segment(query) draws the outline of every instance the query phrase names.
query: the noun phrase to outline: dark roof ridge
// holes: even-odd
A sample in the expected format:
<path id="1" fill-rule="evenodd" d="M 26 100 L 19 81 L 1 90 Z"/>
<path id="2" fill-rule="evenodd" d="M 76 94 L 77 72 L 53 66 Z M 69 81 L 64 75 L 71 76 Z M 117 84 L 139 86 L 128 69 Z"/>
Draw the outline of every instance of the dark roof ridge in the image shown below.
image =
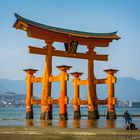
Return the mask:
<path id="1" fill-rule="evenodd" d="M 86 37 L 96 37 L 94 36 L 99 37 L 105 37 L 103 36 L 107 37 L 114 36 L 111 38 L 118 39 L 119 39 L 119 36 L 114 37 L 115 34 L 116 36 L 117 31 L 109 33 L 95 33 L 80 31 L 73 30 L 69 29 L 65 29 L 57 27 L 55 27 L 39 23 L 25 18 L 15 13 L 15 17 L 16 17 L 18 21 L 20 20 L 24 22 L 33 26 L 38 27 L 44 29 L 50 30 L 52 31 L 64 33 L 71 34 L 82 35 Z M 14 26 L 15 28 L 15 24 L 16 24 L 15 22 Z"/>

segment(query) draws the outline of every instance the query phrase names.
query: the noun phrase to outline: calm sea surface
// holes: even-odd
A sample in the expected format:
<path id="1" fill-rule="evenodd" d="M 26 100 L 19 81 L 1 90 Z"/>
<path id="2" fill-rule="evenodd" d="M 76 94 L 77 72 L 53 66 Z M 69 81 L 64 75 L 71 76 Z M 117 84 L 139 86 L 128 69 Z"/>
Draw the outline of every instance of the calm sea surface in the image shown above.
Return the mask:
<path id="1" fill-rule="evenodd" d="M 42 121 L 39 119 L 40 115 L 40 108 L 34 108 L 34 119 L 32 120 L 26 120 L 25 117 L 25 108 L 0 108 L 0 126 L 32 126 L 47 127 L 51 127 L 70 128 L 124 128 L 124 126 L 125 126 L 123 117 L 117 117 L 117 120 L 113 121 L 107 121 L 104 115 L 106 114 L 106 108 L 99 108 L 99 114 L 103 115 L 97 120 L 88 120 L 87 117 L 87 112 L 88 112 L 86 107 L 81 107 L 81 111 L 82 117 L 80 120 L 74 120 L 73 117 L 73 108 L 68 108 L 68 120 L 66 121 L 60 121 L 59 118 L 59 108 L 55 107 L 54 109 L 53 107 L 53 120 L 48 120 Z M 140 109 L 138 108 L 116 108 L 116 111 L 117 115 L 122 115 L 125 110 L 127 109 L 131 114 L 132 115 L 140 115 Z M 133 123 L 135 123 L 137 128 L 140 128 L 140 117 L 132 117 Z"/>

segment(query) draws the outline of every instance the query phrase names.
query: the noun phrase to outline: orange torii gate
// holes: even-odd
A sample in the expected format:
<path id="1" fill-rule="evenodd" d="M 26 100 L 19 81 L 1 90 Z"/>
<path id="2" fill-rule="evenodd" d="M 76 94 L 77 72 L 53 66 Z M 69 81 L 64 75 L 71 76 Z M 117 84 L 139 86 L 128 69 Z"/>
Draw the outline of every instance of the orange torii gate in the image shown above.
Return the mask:
<path id="1" fill-rule="evenodd" d="M 108 47 L 110 42 L 115 39 L 116 40 L 120 39 L 116 32 L 110 33 L 93 33 L 83 32 L 65 29 L 50 26 L 38 23 L 27 19 L 15 14 L 17 19 L 14 25 L 15 28 L 22 30 L 27 32 L 28 37 L 44 40 L 46 44 L 45 47 L 41 48 L 30 46 L 28 48 L 30 53 L 34 54 L 45 55 L 44 73 L 42 77 L 34 77 L 33 74 L 37 70 L 29 69 L 25 70 L 27 74 L 27 80 L 26 78 L 27 85 L 26 108 L 26 119 L 33 118 L 32 104 L 41 104 L 41 119 L 52 119 L 52 104 L 60 103 L 60 119 L 64 120 L 68 118 L 67 117 L 66 104 L 68 103 L 67 90 L 66 82 L 68 79 L 67 69 L 68 70 L 72 67 L 68 66 L 58 66 L 58 68 L 61 72 L 59 76 L 52 76 L 52 57 L 55 56 L 72 58 L 81 59 L 87 59 L 88 63 L 88 73 L 87 77 L 86 84 L 88 88 L 88 99 L 86 104 L 88 105 L 88 119 L 95 119 L 99 118 L 98 109 L 98 104 L 108 104 L 108 119 L 115 118 L 114 97 L 114 84 L 115 82 L 111 80 L 114 79 L 114 74 L 117 70 L 105 70 L 108 74 L 107 82 L 105 82 L 105 79 L 96 79 L 94 73 L 94 61 L 108 61 L 108 55 L 100 55 L 95 52 L 95 47 Z M 102 83 L 108 83 L 108 99 L 104 101 L 98 100 L 96 90 L 96 85 Z M 42 93 L 41 100 L 36 100 L 32 98 L 32 87 L 34 82 L 42 82 Z M 61 85 L 60 94 L 60 98 L 57 100 L 51 98 L 51 83 L 56 81 L 60 81 Z M 79 106 L 77 106 L 76 101 L 79 96 L 75 94 L 74 97 L 75 117 L 80 118 Z M 56 50 L 53 45 L 54 42 L 60 42 L 64 43 L 65 51 Z M 77 52 L 78 45 L 86 46 L 88 51 L 84 53 Z M 75 79 L 80 77 L 81 73 L 72 73 Z M 74 93 L 79 92 L 77 87 L 77 83 L 74 85 L 75 89 Z M 81 85 L 84 81 L 81 81 Z"/>

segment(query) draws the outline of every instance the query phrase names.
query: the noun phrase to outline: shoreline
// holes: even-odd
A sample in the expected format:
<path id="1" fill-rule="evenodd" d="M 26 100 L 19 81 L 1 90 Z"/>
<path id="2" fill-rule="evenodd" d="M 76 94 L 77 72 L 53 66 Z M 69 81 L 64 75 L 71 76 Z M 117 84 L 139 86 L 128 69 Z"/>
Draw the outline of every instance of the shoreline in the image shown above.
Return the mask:
<path id="1" fill-rule="evenodd" d="M 75 139 L 82 139 L 86 140 L 88 137 L 88 140 L 95 138 L 94 139 L 94 140 L 98 140 L 102 139 L 102 140 L 110 138 L 108 139 L 113 140 L 120 140 L 118 139 L 124 140 L 129 138 L 134 139 L 139 138 L 140 140 L 140 130 L 129 130 L 119 129 L 115 129 L 91 128 L 93 129 L 87 128 L 55 128 L 49 127 L 45 128 L 41 127 L 31 127 L 7 126 L 0 126 L 0 138 L 1 140 L 5 139 L 16 140 L 20 138 L 20 140 L 25 139 L 31 139 L 29 140 L 36 139 L 40 140 L 44 139 L 48 140 L 61 139 L 61 140 L 68 139 L 74 140 Z"/>
<path id="2" fill-rule="evenodd" d="M 140 117 L 140 114 L 131 114 L 131 117 Z M 120 115 L 115 115 L 118 117 L 123 117 L 123 114 L 118 114 Z M 102 114 L 100 114 L 100 117 L 106 117 L 106 115 Z M 89 115 L 80 115 L 83 117 L 87 117 Z"/>

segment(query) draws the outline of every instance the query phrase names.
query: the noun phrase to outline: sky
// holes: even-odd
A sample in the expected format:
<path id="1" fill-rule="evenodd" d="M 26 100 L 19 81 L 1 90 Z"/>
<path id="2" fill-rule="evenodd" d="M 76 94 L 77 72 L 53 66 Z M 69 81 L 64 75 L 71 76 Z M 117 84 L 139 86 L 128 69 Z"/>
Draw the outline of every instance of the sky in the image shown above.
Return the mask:
<path id="1" fill-rule="evenodd" d="M 76 30 L 90 32 L 96 32 L 101 33 L 118 31 L 117 34 L 122 38 L 116 42 L 116 40 L 111 43 L 108 48 L 96 48 L 96 52 L 100 54 L 109 54 L 109 62 L 95 61 L 95 76 L 98 78 L 103 78 L 107 76 L 103 70 L 109 68 L 118 69 L 117 77 L 131 77 L 140 80 L 140 25 L 140 0 L 0 0 L 0 78 L 3 78 L 15 80 L 20 80 L 25 79 L 25 74 L 22 69 L 31 68 L 40 70 L 36 74 L 36 76 L 41 76 L 43 72 L 44 56 L 40 55 L 34 55 L 28 53 L 28 45 L 39 47 L 43 47 L 45 45 L 44 41 L 31 38 L 27 37 L 26 32 L 13 28 L 13 25 L 16 20 L 14 13 L 16 13 L 28 19 L 45 24 L 49 25 L 63 28 Z M 82 77 L 83 79 L 87 78 L 87 61 L 85 60 L 53 57 L 53 75 L 59 75 L 59 70 L 55 67 L 58 65 L 70 65 L 74 67 L 68 72 L 80 71 L 84 73 Z M 78 51 L 83 52 L 87 51 L 86 47 L 82 46 L 79 46 Z M 63 44 L 55 43 L 54 45 L 57 49 L 62 48 Z"/>

